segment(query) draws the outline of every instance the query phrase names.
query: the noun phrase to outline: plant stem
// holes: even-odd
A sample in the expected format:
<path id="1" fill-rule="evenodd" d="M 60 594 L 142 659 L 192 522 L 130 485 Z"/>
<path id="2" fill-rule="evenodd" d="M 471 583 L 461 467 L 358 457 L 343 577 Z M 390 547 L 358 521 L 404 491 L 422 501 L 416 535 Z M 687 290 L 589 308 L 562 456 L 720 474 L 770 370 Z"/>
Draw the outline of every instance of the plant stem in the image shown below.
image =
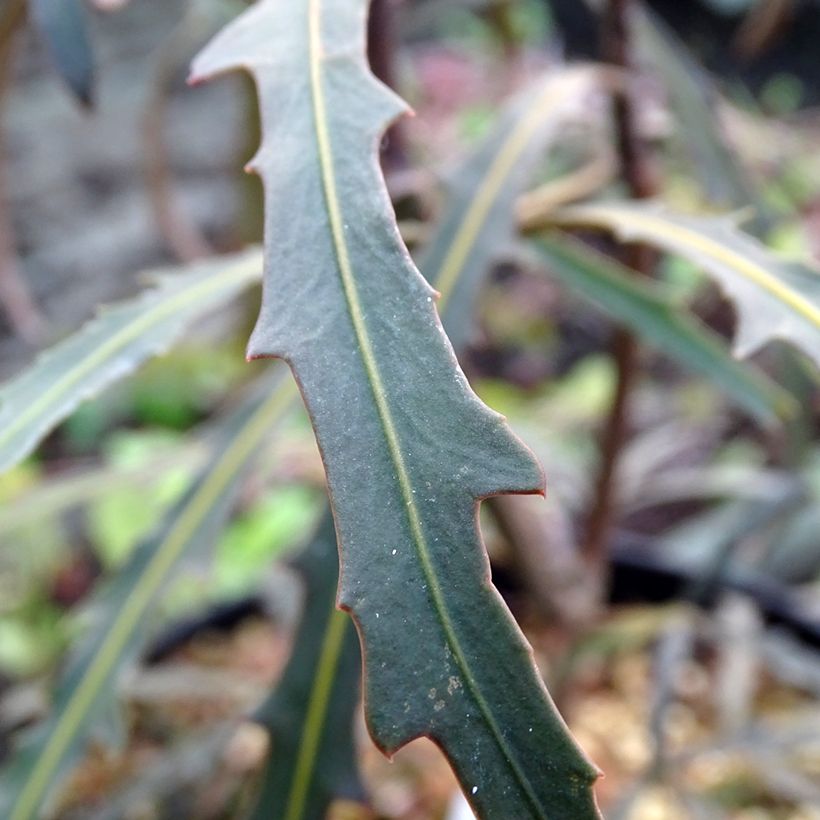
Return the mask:
<path id="1" fill-rule="evenodd" d="M 38 342 L 45 333 L 45 322 L 30 294 L 21 273 L 16 254 L 13 230 L 6 195 L 4 149 L 4 141 L 0 131 L 0 302 L 12 326 L 19 336 L 32 343 Z M 0 106 L 4 101 L 11 84 L 12 62 L 15 38 L 25 19 L 26 6 L 24 0 L 11 0 L 0 18 Z"/>
<path id="2" fill-rule="evenodd" d="M 372 71 L 383 83 L 392 89 L 396 89 L 395 64 L 396 44 L 395 21 L 395 0 L 372 0 L 368 21 L 368 56 Z M 406 147 L 400 121 L 391 126 L 382 145 L 382 159 L 386 170 L 395 170 L 406 166 Z"/>
<path id="3" fill-rule="evenodd" d="M 638 373 L 638 348 L 633 335 L 623 328 L 617 328 L 613 337 L 612 351 L 617 373 L 616 389 L 601 438 L 601 465 L 596 483 L 594 499 L 589 515 L 584 554 L 588 564 L 596 569 L 600 582 L 605 572 L 608 543 L 616 511 L 617 473 L 621 453 L 628 437 L 629 411 L 630 400 Z M 645 149 L 636 128 L 635 107 L 628 83 L 613 99 L 617 146 L 624 181 L 635 199 L 649 198 L 656 193 L 656 184 L 651 164 L 647 160 Z M 626 70 L 631 67 L 629 25 L 630 0 L 609 0 L 603 15 L 602 26 L 602 56 L 604 60 Z M 656 257 L 655 252 L 645 246 L 629 245 L 618 254 L 627 266 L 644 275 L 651 275 Z"/>

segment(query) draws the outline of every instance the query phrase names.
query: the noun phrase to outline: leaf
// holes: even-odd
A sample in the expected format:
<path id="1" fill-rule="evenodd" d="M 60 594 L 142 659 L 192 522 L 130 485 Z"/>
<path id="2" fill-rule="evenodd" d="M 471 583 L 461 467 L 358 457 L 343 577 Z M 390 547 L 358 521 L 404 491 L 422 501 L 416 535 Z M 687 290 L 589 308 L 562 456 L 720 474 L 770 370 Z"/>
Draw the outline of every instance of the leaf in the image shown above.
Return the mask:
<path id="1" fill-rule="evenodd" d="M 501 492 L 528 492 L 541 487 L 541 472 L 528 452 L 470 390 L 435 314 L 433 292 L 413 267 L 401 242 L 375 155 L 384 127 L 404 109 L 400 102 L 371 76 L 364 57 L 365 0 L 261 0 L 221 33 L 194 63 L 196 79 L 242 66 L 254 72 L 259 92 L 266 139 L 254 163 L 266 181 L 266 272 L 261 315 L 249 347 L 250 356 L 281 356 L 292 366 L 312 418 L 325 463 L 342 556 L 339 604 L 354 614 L 366 654 L 365 702 L 368 724 L 375 743 L 389 754 L 421 734 L 435 739 L 450 760 L 474 809 L 483 817 L 596 817 L 591 785 L 597 774 L 578 750 L 549 699 L 524 639 L 489 578 L 489 565 L 477 532 L 477 500 Z"/>
<path id="2" fill-rule="evenodd" d="M 501 247 L 515 235 L 515 200 L 529 182 L 545 147 L 577 104 L 594 86 L 595 73 L 587 68 L 550 74 L 540 83 L 522 94 L 506 107 L 496 128 L 456 173 L 445 212 L 419 262 L 421 271 L 440 294 L 438 306 L 445 329 L 457 352 L 468 342 L 476 293 Z M 723 390 L 762 422 L 771 422 L 794 409 L 791 397 L 764 376 L 731 360 L 718 337 L 694 319 L 687 319 L 648 284 L 638 283 L 624 270 L 579 245 L 561 243 L 560 249 L 553 244 L 552 253 L 563 252 L 560 263 L 553 254 L 553 270 L 568 285 L 629 326 L 672 357 L 712 379 Z M 548 248 L 542 244 L 540 254 L 551 254 Z"/>
<path id="3" fill-rule="evenodd" d="M 708 378 L 718 387 L 760 421 L 769 424 L 792 414 L 795 410 L 793 398 L 762 373 L 735 361 L 729 356 L 720 338 L 697 319 L 665 298 L 661 289 L 648 281 L 639 281 L 628 269 L 577 241 L 564 237 L 550 235 L 535 242 L 533 246 L 538 256 L 565 285 L 590 301 L 673 359 Z"/>
<path id="4" fill-rule="evenodd" d="M 255 716 L 270 732 L 273 751 L 266 764 L 261 794 L 252 816 L 253 820 L 302 820 L 325 817 L 331 801 L 338 797 L 361 800 L 363 792 L 358 776 L 353 733 L 353 720 L 360 693 L 361 660 L 357 635 L 348 614 L 335 610 L 335 598 L 338 581 L 336 539 L 332 518 L 328 512 L 313 539 L 295 562 L 305 581 L 303 616 L 294 640 L 294 652 L 276 689 Z"/>
<path id="5" fill-rule="evenodd" d="M 294 642 L 294 650 L 278 689 L 272 694 L 266 721 L 274 738 L 263 779 L 263 791 L 254 817 L 310 818 L 324 816 L 332 797 L 359 796 L 360 789 L 349 788 L 358 781 L 350 732 L 358 699 L 358 679 L 361 662 L 357 640 L 342 636 L 344 616 L 327 617 L 334 608 L 338 580 L 336 541 L 332 523 L 327 521 L 299 564 L 307 579 L 306 612 Z M 446 207 L 419 265 L 423 273 L 440 292 L 438 305 L 442 320 L 455 349 L 467 342 L 475 294 L 502 244 L 512 238 L 515 229 L 514 200 L 530 181 L 547 143 L 554 139 L 562 121 L 578 104 L 584 90 L 591 86 L 592 70 L 574 69 L 566 72 L 552 73 L 540 83 L 524 91 L 505 108 L 496 127 L 455 174 Z M 307 739 L 309 692 L 324 692 L 323 708 L 314 711 L 313 738 Z M 325 680 L 321 659 L 330 651 L 336 668 L 331 683 Z M 311 762 L 310 775 L 296 777 L 299 756 Z M 327 780 L 324 788 L 310 785 L 310 776 Z"/>
<path id="6" fill-rule="evenodd" d="M 639 6 L 632 19 L 638 51 L 652 73 L 660 78 L 669 97 L 670 106 L 676 117 L 676 126 L 673 136 L 687 154 L 687 168 L 694 172 L 711 204 L 726 207 L 741 207 L 753 202 L 758 213 L 765 214 L 766 207 L 720 131 L 720 122 L 715 110 L 720 100 L 711 78 L 688 52 L 686 47 L 661 18 L 650 10 Z"/>
<path id="7" fill-rule="evenodd" d="M 0 472 L 8 470 L 32 451 L 39 441 L 82 402 L 132 371 L 145 360 L 166 350 L 192 321 L 228 301 L 259 278 L 261 260 L 257 251 L 248 251 L 231 257 L 213 259 L 187 267 L 184 273 L 157 272 L 158 285 L 135 300 L 108 307 L 81 330 L 42 354 L 35 364 L 0 388 Z"/>
<path id="8" fill-rule="evenodd" d="M 774 338 L 787 340 L 798 347 L 820 366 L 820 274 L 812 268 L 779 258 L 754 238 L 740 231 L 734 217 L 704 217 L 675 214 L 654 204 L 636 205 L 631 203 L 607 202 L 567 208 L 556 213 L 554 223 L 564 226 L 592 226 L 611 231 L 624 241 L 644 242 L 686 258 L 716 280 L 736 304 L 738 319 L 734 350 L 739 357 L 749 356 Z"/>
<path id="9" fill-rule="evenodd" d="M 86 14 L 81 0 L 28 0 L 31 19 L 43 38 L 56 68 L 68 86 L 82 104 L 89 106 L 93 103 L 94 61 L 87 26 Z"/>
<path id="10" fill-rule="evenodd" d="M 93 625 L 61 677 L 54 696 L 53 714 L 26 736 L 0 777 L 0 815 L 8 820 L 32 820 L 40 816 L 39 809 L 63 775 L 93 723 L 113 710 L 112 698 L 118 680 L 136 658 L 144 644 L 152 606 L 184 556 L 213 542 L 229 514 L 239 480 L 273 425 L 292 404 L 293 392 L 289 380 L 272 389 L 265 383 L 266 398 L 261 399 L 257 391 L 237 409 L 225 423 L 216 454 L 154 536 L 138 548 L 126 565 L 96 598 Z"/>
<path id="11" fill-rule="evenodd" d="M 419 262 L 419 268 L 440 293 L 439 310 L 443 317 L 450 303 L 458 304 L 458 310 L 450 312 L 445 326 L 453 347 L 458 351 L 467 343 L 473 324 L 476 295 L 492 264 L 515 235 L 516 221 L 514 204 L 517 197 L 532 181 L 535 170 L 543 160 L 546 147 L 560 137 L 568 118 L 576 114 L 595 87 L 596 71 L 584 67 L 550 72 L 541 81 L 520 94 L 506 106 L 493 130 L 453 175 L 446 210 Z"/>

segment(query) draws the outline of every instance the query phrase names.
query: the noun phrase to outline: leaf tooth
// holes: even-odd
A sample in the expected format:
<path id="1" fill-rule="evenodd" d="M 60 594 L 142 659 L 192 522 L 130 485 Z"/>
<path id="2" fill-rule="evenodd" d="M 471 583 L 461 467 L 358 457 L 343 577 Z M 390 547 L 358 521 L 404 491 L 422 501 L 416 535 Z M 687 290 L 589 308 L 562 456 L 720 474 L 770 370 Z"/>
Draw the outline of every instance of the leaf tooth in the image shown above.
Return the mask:
<path id="1" fill-rule="evenodd" d="M 285 50 L 292 51 L 293 46 L 289 49 L 281 42 L 277 43 L 276 28 L 265 24 L 266 19 L 272 14 L 296 14 L 298 9 L 275 9 L 280 0 L 261 0 L 232 21 L 203 48 L 192 62 L 188 83 L 196 84 L 238 68 L 252 69 L 257 66 L 277 63 L 276 55 Z"/>

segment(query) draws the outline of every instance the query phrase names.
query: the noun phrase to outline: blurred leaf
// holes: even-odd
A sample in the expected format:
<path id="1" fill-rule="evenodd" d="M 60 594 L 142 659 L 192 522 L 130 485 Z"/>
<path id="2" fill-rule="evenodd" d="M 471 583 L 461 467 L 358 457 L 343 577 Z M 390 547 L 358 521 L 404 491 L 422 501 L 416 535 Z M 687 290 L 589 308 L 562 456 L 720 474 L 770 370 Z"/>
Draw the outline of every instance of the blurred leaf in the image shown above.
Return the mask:
<path id="1" fill-rule="evenodd" d="M 83 0 L 28 0 L 31 19 L 45 42 L 55 66 L 63 79 L 81 103 L 89 107 L 93 101 L 94 63 Z"/>
<path id="2" fill-rule="evenodd" d="M 734 345 L 736 355 L 746 357 L 777 337 L 797 345 L 816 365 L 820 365 L 820 273 L 807 266 L 779 258 L 758 241 L 738 228 L 736 219 L 729 217 L 707 217 L 683 215 L 670 212 L 655 204 L 645 205 L 616 202 L 604 202 L 567 208 L 555 214 L 555 224 L 593 226 L 612 231 L 624 242 L 644 242 L 689 259 L 718 281 L 737 306 L 738 324 Z"/>
<path id="3" fill-rule="evenodd" d="M 154 472 L 152 482 L 135 493 L 133 486 L 114 488 L 88 510 L 89 533 L 98 553 L 109 567 L 118 565 L 140 541 L 149 535 L 155 521 L 159 520 L 172 503 L 179 499 L 188 485 L 191 471 L 186 464 L 169 465 L 160 473 Z M 124 468 L 156 463 L 156 454 L 168 450 L 174 437 L 164 434 L 141 431 L 136 433 L 117 434 L 106 442 L 106 459 L 114 465 Z"/>
<path id="4" fill-rule="evenodd" d="M 404 109 L 396 98 L 375 82 L 365 63 L 365 0 L 261 0 L 226 29 L 195 61 L 194 76 L 199 79 L 242 66 L 254 72 L 259 91 L 266 138 L 255 162 L 266 178 L 266 278 L 261 315 L 249 347 L 251 356 L 283 356 L 293 368 L 310 411 L 325 463 L 343 559 L 339 603 L 354 613 L 366 650 L 366 699 L 369 728 L 378 746 L 390 753 L 421 734 L 433 737 L 449 758 L 474 809 L 485 816 L 590 818 L 597 816 L 591 786 L 596 774 L 574 743 L 547 696 L 525 640 L 489 579 L 487 560 L 476 531 L 476 500 L 496 492 L 531 491 L 540 485 L 540 472 L 531 455 L 471 392 L 437 320 L 432 291 L 412 266 L 402 245 L 374 152 L 386 124 Z M 285 218 L 294 207 L 311 219 Z"/>
<path id="5" fill-rule="evenodd" d="M 263 777 L 262 789 L 252 820 L 309 820 L 326 816 L 330 802 L 336 798 L 362 799 L 363 793 L 357 771 L 353 732 L 353 720 L 360 693 L 361 660 L 356 632 L 348 614 L 336 610 L 335 599 L 338 577 L 338 563 L 335 528 L 328 512 L 313 539 L 295 562 L 303 577 L 305 606 L 300 625 L 294 639 L 294 652 L 275 691 L 257 713 L 257 719 L 270 732 L 272 748 Z"/>
<path id="6" fill-rule="evenodd" d="M 217 551 L 214 568 L 215 580 L 220 593 L 228 598 L 258 583 L 259 574 L 285 547 L 298 541 L 315 520 L 318 511 L 316 490 L 301 486 L 287 486 L 274 489 L 231 523 L 221 538 Z M 334 539 L 333 544 L 334 561 L 336 556 Z"/>
<path id="7" fill-rule="evenodd" d="M 515 234 L 516 222 L 514 203 L 519 194 L 530 184 L 547 146 L 562 134 L 561 128 L 569 116 L 578 114 L 579 108 L 595 86 L 596 72 L 589 68 L 575 68 L 547 74 L 540 82 L 520 94 L 505 107 L 496 126 L 453 175 L 446 208 L 427 247 L 419 260 L 419 268 L 440 293 L 439 310 L 443 315 L 452 302 L 454 309 L 448 311 L 447 333 L 457 352 L 467 343 L 473 325 L 477 293 L 493 262 L 503 253 Z"/>
<path id="8" fill-rule="evenodd" d="M 221 306 L 259 278 L 261 260 L 257 251 L 247 251 L 232 257 L 213 259 L 189 266 L 180 273 L 158 272 L 156 287 L 143 293 L 138 299 L 107 307 L 81 330 L 42 354 L 32 366 L 0 388 L 0 471 L 7 470 L 31 452 L 40 440 L 82 402 L 129 373 L 148 358 L 165 351 L 189 324 L 217 306 Z"/>
<path id="9" fill-rule="evenodd" d="M 718 336 L 683 309 L 673 305 L 659 288 L 648 281 L 638 281 L 628 269 L 577 241 L 556 236 L 549 236 L 536 242 L 534 246 L 539 256 L 565 285 L 590 300 L 601 309 L 672 358 L 709 379 L 736 402 L 759 420 L 770 423 L 794 411 L 794 399 L 761 372 L 733 360 Z"/>
<path id="10" fill-rule="evenodd" d="M 738 208 L 752 202 L 760 213 L 764 207 L 748 176 L 729 147 L 720 131 L 720 120 L 718 114 L 718 94 L 710 77 L 688 52 L 685 46 L 659 16 L 641 7 L 633 18 L 637 48 L 653 73 L 660 78 L 669 97 L 669 102 L 676 119 L 674 137 L 688 156 L 687 170 L 695 173 L 710 202 L 728 208 Z"/>
<path id="11" fill-rule="evenodd" d="M 0 490 L 0 504 L 3 508 L 3 514 L 0 518 L 0 541 L 5 545 L 11 543 L 10 534 L 24 527 L 34 525 L 78 505 L 91 503 L 112 493 L 128 490 L 131 495 L 138 494 L 158 476 L 175 469 L 185 470 L 187 474 L 200 467 L 206 456 L 206 449 L 202 441 L 194 441 L 184 445 L 177 445 L 157 453 L 149 461 L 124 464 L 114 463 L 59 473 L 52 477 L 42 479 L 29 488 L 6 494 Z"/>
<path id="12" fill-rule="evenodd" d="M 13 757 L 0 774 L 0 815 L 9 820 L 31 820 L 40 816 L 39 809 L 60 780 L 94 722 L 111 713 L 116 684 L 143 647 L 152 607 L 183 557 L 192 550 L 200 550 L 213 541 L 228 516 L 241 476 L 273 425 L 291 405 L 294 393 L 290 381 L 281 381 L 272 392 L 264 379 L 265 399 L 257 389 L 225 422 L 216 454 L 186 494 L 166 518 L 156 537 L 146 540 L 122 569 L 97 596 L 93 610 L 94 624 L 71 659 L 56 688 L 52 716 L 22 739 Z"/>

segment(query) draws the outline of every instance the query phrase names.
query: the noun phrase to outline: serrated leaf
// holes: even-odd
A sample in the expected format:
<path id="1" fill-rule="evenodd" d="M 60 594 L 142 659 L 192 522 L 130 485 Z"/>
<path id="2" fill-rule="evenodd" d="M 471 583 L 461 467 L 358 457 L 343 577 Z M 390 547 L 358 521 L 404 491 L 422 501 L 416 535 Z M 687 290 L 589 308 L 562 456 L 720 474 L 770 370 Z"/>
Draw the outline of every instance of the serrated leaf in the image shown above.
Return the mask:
<path id="1" fill-rule="evenodd" d="M 274 750 L 265 767 L 262 790 L 252 816 L 253 820 L 302 820 L 324 817 L 332 800 L 339 797 L 362 800 L 363 790 L 358 776 L 353 731 L 353 719 L 360 692 L 361 662 L 358 639 L 350 617 L 335 608 L 338 571 L 335 528 L 328 512 L 311 542 L 294 562 L 304 580 L 304 610 L 294 641 L 294 652 L 278 686 L 255 717 L 269 730 Z"/>
<path id="2" fill-rule="evenodd" d="M 263 790 L 253 818 L 323 818 L 333 797 L 359 796 L 358 777 L 350 731 L 358 698 L 361 659 L 355 633 L 342 638 L 344 616 L 327 617 L 334 609 L 338 579 L 335 531 L 329 519 L 305 553 L 300 566 L 307 579 L 306 607 L 287 668 L 263 715 L 272 735 L 273 744 L 263 777 Z M 515 229 L 514 199 L 529 182 L 546 146 L 554 139 L 561 124 L 592 84 L 593 71 L 579 69 L 553 73 L 521 94 L 505 107 L 494 130 L 453 175 L 444 212 L 420 261 L 421 271 L 440 292 L 438 306 L 444 326 L 456 350 L 467 342 L 476 294 L 501 246 L 513 237 Z M 312 721 L 307 718 L 312 702 L 318 702 Z M 336 666 L 328 681 L 327 664 Z M 305 761 L 301 767 L 294 765 L 297 759 Z M 307 698 L 315 691 L 319 698 Z"/>
<path id="3" fill-rule="evenodd" d="M 178 505 L 168 515 L 156 535 L 139 547 L 126 565 L 97 596 L 93 610 L 94 624 L 70 661 L 56 688 L 51 716 L 24 738 L 0 777 L 0 815 L 8 820 L 35 820 L 42 805 L 59 782 L 95 721 L 107 715 L 112 707 L 117 683 L 144 644 L 152 606 L 186 553 L 205 548 L 217 536 L 228 515 L 239 480 L 272 426 L 292 404 L 294 390 L 289 380 L 272 389 L 266 384 L 263 399 L 256 390 L 226 421 L 217 452 Z"/>
<path id="4" fill-rule="evenodd" d="M 794 399 L 762 373 L 733 360 L 719 337 L 693 316 L 664 297 L 663 292 L 654 284 L 636 279 L 632 272 L 610 259 L 586 246 L 567 237 L 546 236 L 533 244 L 538 255 L 564 284 L 634 331 L 642 338 L 675 360 L 706 377 L 751 414 L 764 423 L 772 423 L 793 413 L 795 409 Z"/>
<path id="5" fill-rule="evenodd" d="M 484 818 L 597 817 L 591 787 L 597 773 L 575 746 L 542 685 L 529 648 L 489 578 L 489 565 L 477 532 L 476 501 L 492 493 L 533 491 L 541 486 L 540 469 L 502 421 L 472 394 L 437 319 L 432 291 L 412 265 L 400 240 L 376 158 L 376 148 L 386 125 L 404 109 L 398 100 L 371 76 L 364 57 L 365 0 L 262 0 L 226 29 L 194 63 L 198 79 L 241 66 L 253 71 L 259 91 L 266 138 L 254 163 L 266 183 L 266 273 L 262 312 L 250 345 L 251 356 L 281 356 L 291 364 L 310 412 L 326 466 L 343 563 L 338 602 L 355 616 L 366 653 L 365 701 L 368 724 L 375 742 L 389 754 L 419 735 L 431 736 L 448 756 L 475 810 Z"/>
<path id="6" fill-rule="evenodd" d="M 53 63 L 65 82 L 81 103 L 88 106 L 92 104 L 94 77 L 94 62 L 87 24 L 86 13 L 81 0 L 29 0 L 30 17 L 43 39 L 50 53 Z"/>
<path id="7" fill-rule="evenodd" d="M 643 242 L 688 259 L 717 281 L 736 305 L 738 318 L 733 350 L 740 357 L 748 356 L 776 338 L 792 342 L 820 366 L 820 273 L 807 266 L 780 258 L 755 239 L 740 230 L 734 217 L 707 217 L 676 214 L 655 204 L 641 205 L 617 202 L 606 202 L 567 208 L 555 214 L 555 224 L 598 227 L 614 232 L 621 240 Z"/>
<path id="8" fill-rule="evenodd" d="M 222 305 L 259 279 L 261 264 L 259 253 L 254 250 L 227 257 L 213 259 L 190 266 L 181 273 L 156 271 L 157 285 L 134 300 L 105 308 L 81 330 L 42 354 L 34 364 L 0 388 L 0 472 L 7 470 L 31 452 L 40 440 L 83 401 L 96 395 L 111 383 L 127 375 L 148 358 L 166 351 L 189 324 L 217 306 Z"/>
<path id="9" fill-rule="evenodd" d="M 493 130 L 453 174 L 444 214 L 419 261 L 420 270 L 440 293 L 439 309 L 443 316 L 447 305 L 456 304 L 458 309 L 449 312 L 445 325 L 453 347 L 459 351 L 468 340 L 473 323 L 476 295 L 492 264 L 515 235 L 516 221 L 514 205 L 517 196 L 530 184 L 547 147 L 558 139 L 568 118 L 576 115 L 595 87 L 596 72 L 588 66 L 549 72 L 540 82 L 522 92 L 506 106 Z"/>

